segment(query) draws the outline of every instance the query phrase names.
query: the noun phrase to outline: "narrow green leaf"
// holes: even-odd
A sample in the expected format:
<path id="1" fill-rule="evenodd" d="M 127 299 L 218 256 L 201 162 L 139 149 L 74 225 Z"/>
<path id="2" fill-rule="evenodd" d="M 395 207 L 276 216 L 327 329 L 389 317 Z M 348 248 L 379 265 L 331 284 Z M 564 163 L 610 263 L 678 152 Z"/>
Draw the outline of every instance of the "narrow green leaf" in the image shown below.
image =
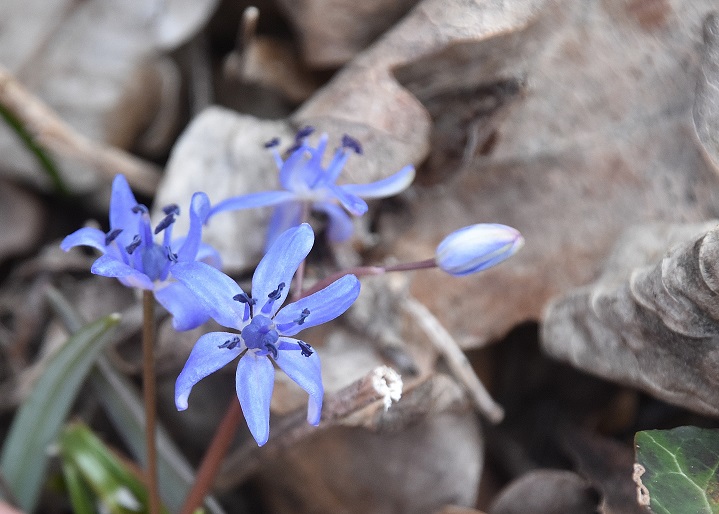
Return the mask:
<path id="1" fill-rule="evenodd" d="M 62 469 L 65 483 L 69 493 L 72 509 L 75 514 L 94 514 L 94 507 L 93 496 L 88 487 L 82 479 L 80 471 L 76 465 L 66 460 L 62 462 Z"/>
<path id="2" fill-rule="evenodd" d="M 19 138 L 27 148 L 34 156 L 53 184 L 57 192 L 62 195 L 67 196 L 70 192 L 62 180 L 58 169 L 52 157 L 39 145 L 35 141 L 32 136 L 26 129 L 17 117 L 16 117 L 7 109 L 0 105 L 0 117 L 4 119 L 8 126 L 17 134 Z"/>
<path id="3" fill-rule="evenodd" d="M 694 427 L 680 427 L 670 430 L 655 430 L 638 432 L 635 436 L 636 460 L 646 469 L 640 480 L 649 492 L 651 510 L 658 514 L 674 514 L 678 513 L 709 514 L 719 513 L 719 476 L 716 472 L 719 468 L 719 430 L 705 429 Z"/>
<path id="4" fill-rule="evenodd" d="M 83 480 L 88 484 L 99 500 L 111 514 L 128 514 L 147 511 L 148 494 L 145 486 L 135 474 L 96 436 L 84 424 L 75 423 L 67 426 L 60 436 L 58 443 L 61 458 L 77 468 Z"/>
<path id="5" fill-rule="evenodd" d="M 7 482 L 25 511 L 32 511 L 38 499 L 48 461 L 48 448 L 55 441 L 82 384 L 96 358 L 108 340 L 107 333 L 120 319 L 119 314 L 112 314 L 86 326 L 70 337 L 51 359 L 26 401 L 16 414 L 0 455 L 0 467 Z"/>

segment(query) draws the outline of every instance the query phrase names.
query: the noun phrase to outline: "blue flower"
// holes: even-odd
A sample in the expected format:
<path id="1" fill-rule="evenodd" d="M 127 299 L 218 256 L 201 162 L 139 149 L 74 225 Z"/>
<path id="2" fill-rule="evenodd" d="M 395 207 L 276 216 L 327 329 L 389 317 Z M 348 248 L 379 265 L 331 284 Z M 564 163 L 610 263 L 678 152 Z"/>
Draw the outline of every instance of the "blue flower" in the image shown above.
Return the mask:
<path id="1" fill-rule="evenodd" d="M 329 240 L 335 242 L 345 241 L 353 234 L 353 224 L 347 212 L 355 216 L 362 216 L 369 209 L 364 199 L 388 197 L 399 193 L 410 185 L 415 175 L 414 166 L 408 165 L 389 177 L 379 181 L 360 185 L 355 184 L 337 185 L 336 181 L 351 153 L 362 154 L 361 144 L 346 134 L 342 137 L 342 145 L 325 169 L 322 164 L 328 140 L 327 133 L 321 136 L 317 147 L 309 146 L 307 139 L 314 129 L 307 127 L 298 132 L 294 146 L 286 160 L 282 159 L 278 150 L 279 140 L 275 139 L 266 144 L 273 152 L 283 190 L 254 193 L 227 199 L 212 207 L 209 218 L 221 212 L 267 206 L 276 206 L 269 225 L 266 248 L 286 229 L 301 224 L 307 204 L 313 210 L 325 213 L 329 218 L 327 235 Z"/>
<path id="2" fill-rule="evenodd" d="M 309 394 L 307 421 L 313 425 L 319 424 L 324 393 L 319 358 L 308 343 L 292 337 L 304 329 L 330 321 L 346 311 L 358 296 L 360 288 L 359 280 L 354 275 L 346 275 L 325 288 L 280 309 L 287 296 L 293 275 L 312 247 L 314 235 L 309 225 L 303 224 L 281 234 L 260 262 L 252 278 L 252 296 L 246 294 L 235 281 L 223 273 L 205 264 L 193 262 L 179 263 L 173 269 L 174 276 L 188 287 L 203 304 L 218 323 L 238 332 L 212 332 L 199 338 L 176 382 L 175 400 L 178 410 L 186 410 L 191 390 L 196 383 L 240 356 L 236 373 L 236 392 L 251 433 L 260 447 L 267 442 L 269 435 L 269 411 L 274 382 L 274 362 L 294 381 Z"/>
<path id="3" fill-rule="evenodd" d="M 524 240 L 520 233 L 514 228 L 500 224 L 477 224 L 462 228 L 448 235 L 437 247 L 435 261 L 442 270 L 456 276 L 461 276 L 484 270 L 501 262 L 513 255 L 523 246 Z"/>
<path id="4" fill-rule="evenodd" d="M 192 198 L 190 212 L 190 227 L 186 236 L 172 241 L 172 228 L 180 209 L 175 204 L 163 208 L 165 216 L 152 231 L 148 208 L 137 202 L 124 176 L 118 174 L 113 182 L 109 216 L 110 230 L 106 233 L 98 229 L 89 227 L 82 228 L 66 237 L 60 245 L 65 252 L 76 246 L 88 246 L 98 249 L 103 255 L 92 264 L 91 272 L 98 275 L 117 278 L 123 285 L 153 291 L 156 299 L 172 314 L 175 330 L 188 330 L 196 327 L 209 320 L 209 314 L 194 298 L 182 284 L 171 280 L 170 272 L 175 263 L 202 260 L 220 267 L 219 255 L 212 247 L 201 242 L 202 227 L 210 208 L 209 198 L 203 193 L 195 193 Z M 163 233 L 161 244 L 155 243 L 154 236 Z"/>

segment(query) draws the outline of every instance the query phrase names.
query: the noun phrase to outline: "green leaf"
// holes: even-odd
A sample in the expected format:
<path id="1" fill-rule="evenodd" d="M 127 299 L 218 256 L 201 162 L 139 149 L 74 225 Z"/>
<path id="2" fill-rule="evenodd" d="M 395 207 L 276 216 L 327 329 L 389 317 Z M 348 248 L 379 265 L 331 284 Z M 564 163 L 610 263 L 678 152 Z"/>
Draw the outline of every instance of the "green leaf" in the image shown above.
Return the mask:
<path id="1" fill-rule="evenodd" d="M 82 480 L 87 484 L 107 510 L 113 514 L 128 514 L 148 511 L 148 494 L 145 486 L 135 474 L 96 436 L 84 424 L 75 423 L 67 426 L 58 440 L 60 455 L 64 462 L 77 469 Z"/>
<path id="2" fill-rule="evenodd" d="M 119 314 L 112 314 L 86 326 L 69 338 L 50 360 L 44 372 L 40 377 L 28 398 L 16 414 L 7 437 L 3 444 L 0 460 L 0 469 L 24 511 L 32 511 L 38 499 L 49 457 L 48 449 L 55 441 L 82 384 L 96 358 L 108 340 L 107 333 L 120 319 Z"/>
<path id="3" fill-rule="evenodd" d="M 719 513 L 719 477 L 717 473 L 719 466 L 719 430 L 705 429 L 694 427 L 681 427 L 670 430 L 655 430 L 638 432 L 635 436 L 636 460 L 646 469 L 641 479 L 649 493 L 651 510 L 658 514 L 674 514 L 679 513 L 706 514 Z"/>
<path id="4" fill-rule="evenodd" d="M 94 514 L 94 498 L 91 491 L 83 480 L 79 469 L 76 465 L 69 461 L 62 462 L 62 469 L 65 483 L 69 493 L 72 509 L 75 514 Z"/>

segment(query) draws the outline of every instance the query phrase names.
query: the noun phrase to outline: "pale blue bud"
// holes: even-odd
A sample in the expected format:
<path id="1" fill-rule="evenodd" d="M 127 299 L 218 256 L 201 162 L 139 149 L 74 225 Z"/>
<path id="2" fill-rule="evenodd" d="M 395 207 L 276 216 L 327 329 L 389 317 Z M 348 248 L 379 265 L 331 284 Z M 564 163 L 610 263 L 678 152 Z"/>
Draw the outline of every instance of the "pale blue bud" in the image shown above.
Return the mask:
<path id="1" fill-rule="evenodd" d="M 448 273 L 457 276 L 461 276 L 484 270 L 501 262 L 513 255 L 523 246 L 524 240 L 520 233 L 514 228 L 500 224 L 477 224 L 462 228 L 448 235 L 437 247 L 435 259 L 439 268 Z"/>

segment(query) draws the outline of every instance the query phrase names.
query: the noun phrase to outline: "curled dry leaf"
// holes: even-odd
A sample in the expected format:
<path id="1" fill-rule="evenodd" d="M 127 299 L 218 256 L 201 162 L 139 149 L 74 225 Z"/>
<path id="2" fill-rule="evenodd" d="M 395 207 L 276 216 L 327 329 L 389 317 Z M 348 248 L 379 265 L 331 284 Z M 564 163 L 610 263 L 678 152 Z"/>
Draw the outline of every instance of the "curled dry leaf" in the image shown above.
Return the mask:
<path id="1" fill-rule="evenodd" d="M 719 308 L 716 301 L 719 287 L 717 263 L 719 259 L 719 229 L 715 222 L 699 225 L 638 227 L 626 232 L 608 263 L 606 272 L 595 284 L 577 289 L 553 302 L 546 311 L 542 333 L 542 345 L 547 352 L 580 368 L 611 380 L 642 389 L 663 400 L 702 413 L 716 416 L 719 412 L 719 397 L 717 393 L 719 357 Z M 663 258 L 656 256 L 663 248 L 671 247 Z"/>
<path id="2" fill-rule="evenodd" d="M 694 125 L 706 155 L 719 173 L 719 13 L 713 13 L 706 18 L 704 25 L 704 45 L 702 51 L 701 69 L 697 86 L 693 113 Z"/>

